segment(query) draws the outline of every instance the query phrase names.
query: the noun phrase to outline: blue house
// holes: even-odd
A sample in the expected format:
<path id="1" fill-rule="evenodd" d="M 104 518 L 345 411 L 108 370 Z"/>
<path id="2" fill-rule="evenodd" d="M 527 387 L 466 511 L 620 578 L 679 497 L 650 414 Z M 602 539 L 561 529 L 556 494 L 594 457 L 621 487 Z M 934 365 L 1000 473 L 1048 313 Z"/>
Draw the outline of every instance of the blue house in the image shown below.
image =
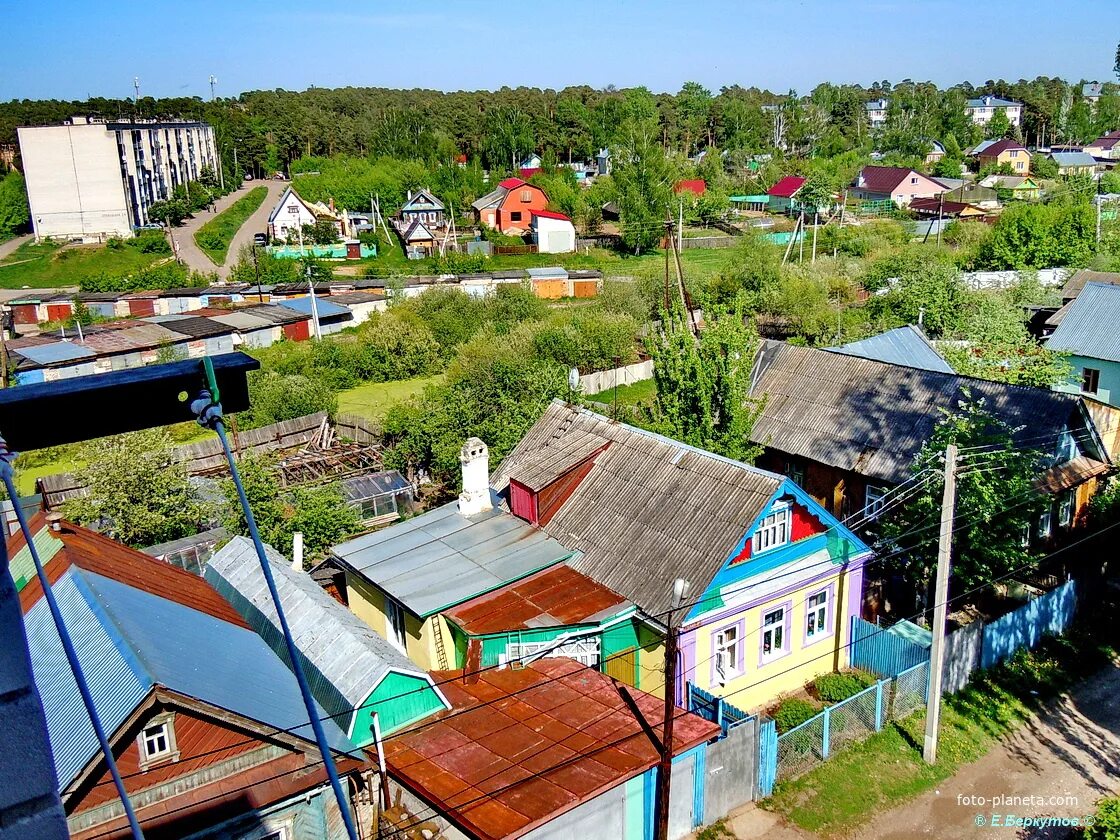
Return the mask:
<path id="1" fill-rule="evenodd" d="M 1117 338 L 1117 326 L 1120 322 L 1120 286 L 1090 281 L 1068 306 L 1058 325 L 1045 344 L 1050 349 L 1068 354 L 1072 372 L 1070 380 L 1054 388 L 1063 392 L 1083 395 L 1120 408 L 1120 342 Z"/>

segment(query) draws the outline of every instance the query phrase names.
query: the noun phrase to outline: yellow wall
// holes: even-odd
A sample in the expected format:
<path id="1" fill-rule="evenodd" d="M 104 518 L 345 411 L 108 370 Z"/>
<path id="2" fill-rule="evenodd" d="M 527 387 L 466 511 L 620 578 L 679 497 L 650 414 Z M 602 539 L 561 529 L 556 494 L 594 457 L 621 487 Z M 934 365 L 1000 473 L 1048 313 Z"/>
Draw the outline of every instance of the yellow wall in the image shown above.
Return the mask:
<path id="1" fill-rule="evenodd" d="M 846 586 L 847 575 L 837 574 L 738 614 L 699 627 L 695 632 L 695 670 L 686 677 L 697 686 L 717 696 L 726 697 L 730 704 L 752 713 L 769 705 L 779 696 L 798 690 L 815 677 L 848 666 L 846 642 L 850 631 L 846 608 L 849 596 Z M 721 686 L 712 679 L 712 640 L 714 633 L 741 620 L 743 616 L 744 671 Z M 759 661 L 763 614 L 783 605 L 791 601 L 792 617 L 787 626 L 789 653 L 760 666 Z M 805 645 L 806 599 L 830 584 L 834 585 L 830 616 L 832 636 Z"/>
<path id="2" fill-rule="evenodd" d="M 664 698 L 664 682 L 665 652 L 664 641 L 658 638 L 650 640 L 648 644 L 638 649 L 638 688 L 658 697 Z"/>
<path id="3" fill-rule="evenodd" d="M 433 670 L 445 667 L 454 667 L 455 661 L 452 636 L 442 616 L 434 616 L 422 621 L 405 611 L 405 620 L 407 656 L 414 663 L 425 670 Z M 379 634 L 387 638 L 387 626 L 383 593 L 352 573 L 346 572 L 347 597 L 351 611 Z M 438 662 L 434 622 L 441 622 L 446 660 L 442 663 Z"/>

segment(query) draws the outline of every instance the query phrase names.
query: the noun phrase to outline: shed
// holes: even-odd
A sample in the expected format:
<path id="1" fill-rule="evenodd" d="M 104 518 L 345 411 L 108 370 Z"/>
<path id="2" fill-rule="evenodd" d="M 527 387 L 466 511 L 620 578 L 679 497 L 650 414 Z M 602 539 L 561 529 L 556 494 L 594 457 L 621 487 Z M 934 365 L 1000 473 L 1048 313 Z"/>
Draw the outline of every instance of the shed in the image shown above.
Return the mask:
<path id="1" fill-rule="evenodd" d="M 328 334 L 338 332 L 345 328 L 353 325 L 354 318 L 349 308 L 330 301 L 329 299 L 316 296 L 314 303 L 314 313 L 319 322 L 319 329 L 321 334 Z M 310 318 L 313 314 L 312 300 L 309 296 L 284 300 L 278 304 Z"/>
<path id="2" fill-rule="evenodd" d="M 555 299 L 571 296 L 568 272 L 561 267 L 542 267 L 526 269 L 534 292 L 537 297 L 547 299 Z"/>
<path id="3" fill-rule="evenodd" d="M 410 510 L 413 500 L 413 487 L 396 469 L 343 479 L 340 483 L 341 490 L 349 506 L 357 510 L 364 521 L 387 522 L 397 518 L 402 510 Z"/>

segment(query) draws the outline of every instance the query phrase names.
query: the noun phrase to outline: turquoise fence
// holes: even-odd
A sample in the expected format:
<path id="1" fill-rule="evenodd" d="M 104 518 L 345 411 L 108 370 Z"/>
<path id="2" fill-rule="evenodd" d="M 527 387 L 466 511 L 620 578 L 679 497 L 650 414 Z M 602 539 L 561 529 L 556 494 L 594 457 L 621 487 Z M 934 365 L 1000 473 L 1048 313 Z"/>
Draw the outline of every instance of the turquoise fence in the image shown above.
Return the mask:
<path id="1" fill-rule="evenodd" d="M 758 793 L 761 798 L 769 797 L 772 793 L 776 781 L 778 748 L 778 744 L 775 721 L 771 719 L 764 719 L 759 728 L 759 754 L 758 779 Z"/>
<path id="2" fill-rule="evenodd" d="M 984 629 L 980 664 L 982 668 L 987 668 L 1006 660 L 1021 648 L 1034 648 L 1046 634 L 1057 635 L 1063 633 L 1072 620 L 1076 609 L 1077 594 L 1075 581 L 1071 580 L 1044 595 L 1030 601 L 1020 608 L 985 625 Z"/>
<path id="3" fill-rule="evenodd" d="M 929 648 L 904 637 L 902 628 L 885 628 L 868 622 L 857 616 L 852 616 L 850 662 L 852 666 L 877 674 L 881 677 L 892 677 L 929 659 Z"/>
<path id="4" fill-rule="evenodd" d="M 723 738 L 733 728 L 750 720 L 752 716 L 732 705 L 721 698 L 713 695 L 688 682 L 686 686 L 687 692 L 686 699 L 688 711 L 692 712 L 720 726 Z"/>
<path id="5" fill-rule="evenodd" d="M 273 257 L 288 259 L 298 259 L 304 256 L 310 256 L 323 259 L 345 259 L 347 255 L 347 249 L 345 244 L 337 244 L 333 245 L 307 245 L 302 249 L 298 246 L 286 245 L 282 246 L 270 246 L 266 249 Z M 364 258 L 376 256 L 376 247 L 364 244 L 360 244 L 360 256 Z"/>

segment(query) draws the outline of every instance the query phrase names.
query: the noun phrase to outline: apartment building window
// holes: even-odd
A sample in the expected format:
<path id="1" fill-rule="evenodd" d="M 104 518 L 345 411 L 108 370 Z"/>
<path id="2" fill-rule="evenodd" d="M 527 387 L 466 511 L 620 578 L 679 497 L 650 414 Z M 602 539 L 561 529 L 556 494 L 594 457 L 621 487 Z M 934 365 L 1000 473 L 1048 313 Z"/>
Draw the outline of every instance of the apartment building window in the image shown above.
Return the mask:
<path id="1" fill-rule="evenodd" d="M 1096 394 L 1099 387 L 1100 369 L 1084 368 L 1082 378 L 1082 392 L 1090 394 Z"/>
<path id="2" fill-rule="evenodd" d="M 179 754 L 176 743 L 174 724 L 174 713 L 169 712 L 153 718 L 141 731 L 138 741 L 141 770 L 147 770 L 150 766 L 167 761 L 178 760 Z"/>
<path id="3" fill-rule="evenodd" d="M 827 612 L 828 600 L 828 589 L 819 592 L 809 597 L 807 601 L 806 629 L 805 636 L 806 641 L 817 639 L 828 634 Z"/>
<path id="4" fill-rule="evenodd" d="M 785 631 L 786 607 L 782 607 L 765 613 L 763 617 L 761 658 L 762 664 L 771 661 L 785 653 Z"/>
<path id="5" fill-rule="evenodd" d="M 792 507 L 787 503 L 778 503 L 760 523 L 753 537 L 752 544 L 752 549 L 755 554 L 764 551 L 789 543 L 792 520 Z"/>
<path id="6" fill-rule="evenodd" d="M 405 614 L 402 606 L 390 597 L 385 596 L 386 633 L 388 641 L 402 653 L 406 653 L 406 635 Z"/>

